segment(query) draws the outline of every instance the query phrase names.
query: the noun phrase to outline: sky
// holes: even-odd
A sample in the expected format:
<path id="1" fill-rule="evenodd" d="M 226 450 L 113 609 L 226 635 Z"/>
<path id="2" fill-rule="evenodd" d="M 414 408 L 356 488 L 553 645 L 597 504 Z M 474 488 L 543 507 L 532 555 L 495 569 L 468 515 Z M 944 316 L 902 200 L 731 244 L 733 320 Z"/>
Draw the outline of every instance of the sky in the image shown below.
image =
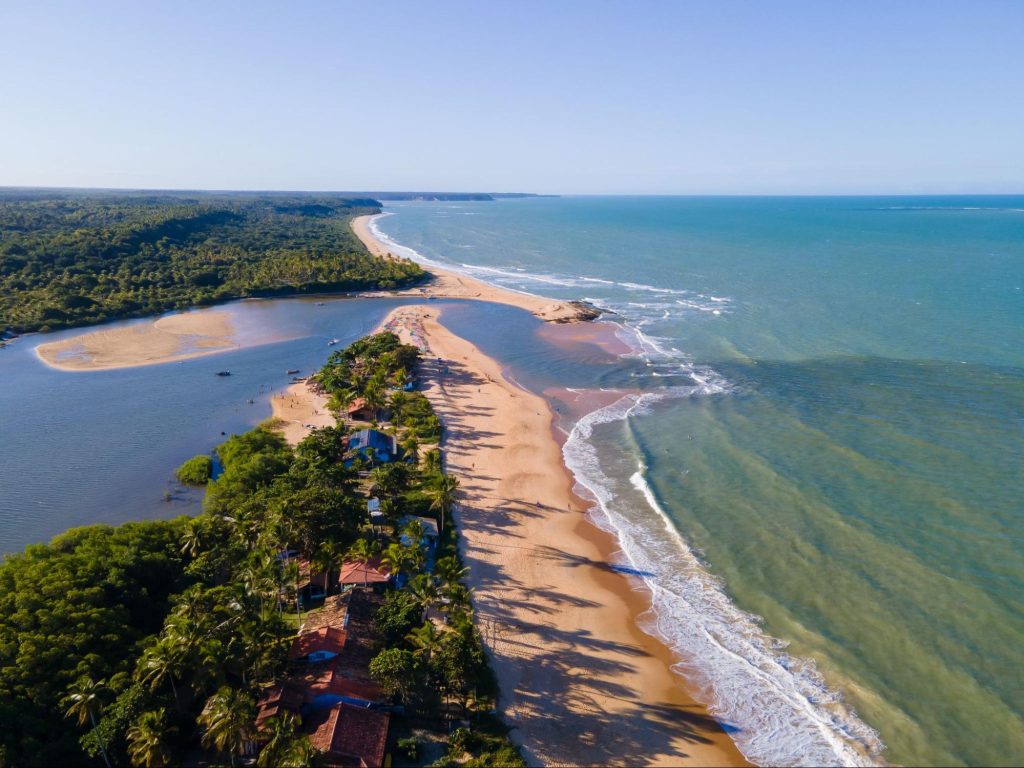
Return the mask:
<path id="1" fill-rule="evenodd" d="M 301 2 L 102 2 L 0 1 L 0 186 L 381 191 L 514 191 L 572 194 L 813 194 L 1024 193 L 1024 1 L 795 2 L 536 0 Z"/>

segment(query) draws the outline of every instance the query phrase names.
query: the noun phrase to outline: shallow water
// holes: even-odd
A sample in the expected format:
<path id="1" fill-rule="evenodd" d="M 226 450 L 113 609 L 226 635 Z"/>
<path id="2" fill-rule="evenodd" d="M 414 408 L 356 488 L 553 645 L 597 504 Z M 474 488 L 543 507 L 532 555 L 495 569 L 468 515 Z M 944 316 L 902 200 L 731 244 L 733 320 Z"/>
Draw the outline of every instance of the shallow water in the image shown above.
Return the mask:
<path id="1" fill-rule="evenodd" d="M 237 302 L 222 308 L 234 317 L 244 347 L 239 350 L 167 364 L 104 371 L 68 372 L 47 368 L 33 352 L 37 344 L 83 333 L 84 329 L 25 337 L 0 352 L 0 553 L 16 552 L 29 543 L 45 541 L 68 527 L 197 513 L 201 494 L 182 487 L 173 480 L 173 469 L 194 454 L 209 452 L 229 434 L 245 431 L 270 415 L 269 394 L 288 385 L 287 369 L 300 369 L 304 375 L 321 366 L 332 348 L 325 343 L 334 336 L 345 344 L 371 331 L 391 308 L 402 302 L 394 300 L 326 300 L 321 307 L 312 299 Z M 231 377 L 214 376 L 223 369 L 231 370 Z"/>
<path id="2" fill-rule="evenodd" d="M 506 286 L 564 298 L 586 297 L 616 312 L 637 359 L 602 371 L 571 363 L 545 372 L 546 361 L 515 352 L 515 328 L 504 332 L 517 375 L 533 388 L 561 378 L 566 384 L 635 387 L 648 395 L 624 399 L 582 420 L 566 445 L 566 461 L 600 504 L 597 520 L 617 533 L 632 564 L 655 574 L 656 631 L 681 653 L 747 754 L 762 763 L 879 761 L 913 764 L 1018 764 L 1024 761 L 1024 401 L 1024 198 L 1010 198 L 572 198 L 472 203 L 395 204 L 375 225 L 386 235 L 430 259 Z"/>

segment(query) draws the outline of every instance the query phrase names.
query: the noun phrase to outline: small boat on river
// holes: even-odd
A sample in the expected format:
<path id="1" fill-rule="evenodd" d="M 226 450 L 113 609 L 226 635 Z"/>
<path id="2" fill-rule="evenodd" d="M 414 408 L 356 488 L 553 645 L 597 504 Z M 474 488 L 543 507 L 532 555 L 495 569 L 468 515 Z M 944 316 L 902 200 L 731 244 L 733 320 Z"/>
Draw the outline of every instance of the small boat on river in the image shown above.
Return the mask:
<path id="1" fill-rule="evenodd" d="M 230 371 L 224 370 L 226 371 L 220 371 L 216 372 L 217 377 L 218 376 L 224 377 L 232 375 Z"/>
<path id="2" fill-rule="evenodd" d="M 292 375 L 300 373 L 300 369 L 290 369 L 286 371 L 287 375 Z"/>

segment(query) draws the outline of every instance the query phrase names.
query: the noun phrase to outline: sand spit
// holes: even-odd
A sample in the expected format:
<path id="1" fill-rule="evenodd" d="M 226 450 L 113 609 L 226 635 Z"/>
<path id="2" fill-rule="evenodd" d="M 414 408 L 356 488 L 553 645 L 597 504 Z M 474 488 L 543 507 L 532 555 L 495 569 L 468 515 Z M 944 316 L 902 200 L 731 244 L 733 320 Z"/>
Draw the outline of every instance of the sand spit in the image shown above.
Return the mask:
<path id="1" fill-rule="evenodd" d="M 424 268 L 431 276 L 429 283 L 423 286 L 395 292 L 371 292 L 362 295 L 371 296 L 392 295 L 443 298 L 472 299 L 509 305 L 521 308 L 548 322 L 569 323 L 596 319 L 601 312 L 581 302 L 555 300 L 500 288 L 476 279 L 432 265 Z M 352 230 L 373 254 L 385 258 L 393 258 L 386 245 L 375 238 L 369 226 L 372 215 L 355 217 L 352 221 Z"/>
<path id="2" fill-rule="evenodd" d="M 639 630 L 637 620 L 651 603 L 641 584 L 615 569 L 613 538 L 586 521 L 586 503 L 572 495 L 572 484 L 553 433 L 552 414 L 545 401 L 504 379 L 498 363 L 436 322 L 437 308 L 428 305 L 397 308 L 387 324 L 407 341 L 425 345 L 424 389 L 445 425 L 445 456 L 448 469 L 461 479 L 457 517 L 465 560 L 469 568 L 477 621 L 491 655 L 501 688 L 500 710 L 531 765 L 746 765 L 744 758 L 714 718 L 686 692 L 683 680 L 670 669 L 674 659 L 660 642 Z"/>

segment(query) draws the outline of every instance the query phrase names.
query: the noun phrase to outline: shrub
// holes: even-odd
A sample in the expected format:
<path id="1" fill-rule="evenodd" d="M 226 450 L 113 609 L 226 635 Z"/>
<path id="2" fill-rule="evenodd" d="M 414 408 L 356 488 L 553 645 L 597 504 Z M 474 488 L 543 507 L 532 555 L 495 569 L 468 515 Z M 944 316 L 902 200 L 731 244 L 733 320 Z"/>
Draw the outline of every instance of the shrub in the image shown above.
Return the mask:
<path id="1" fill-rule="evenodd" d="M 198 455 L 184 462 L 176 471 L 176 477 L 182 484 L 197 486 L 204 486 L 209 482 L 212 472 L 212 461 L 209 455 Z"/>

